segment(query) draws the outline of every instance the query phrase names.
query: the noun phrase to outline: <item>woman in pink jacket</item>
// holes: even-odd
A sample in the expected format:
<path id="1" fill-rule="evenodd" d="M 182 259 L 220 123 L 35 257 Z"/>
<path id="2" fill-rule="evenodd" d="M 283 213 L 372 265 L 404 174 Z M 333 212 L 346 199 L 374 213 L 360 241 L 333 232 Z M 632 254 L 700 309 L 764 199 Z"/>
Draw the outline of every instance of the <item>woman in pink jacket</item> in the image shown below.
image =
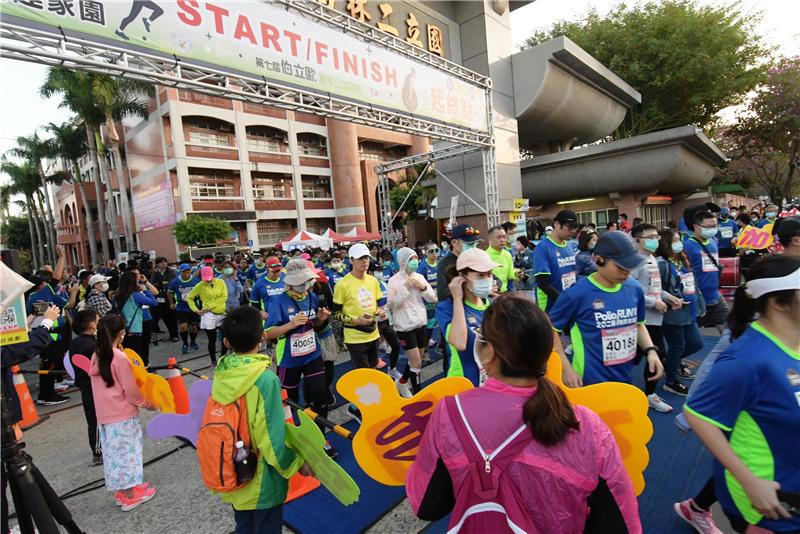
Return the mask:
<path id="1" fill-rule="evenodd" d="M 420 390 L 420 375 L 423 355 L 428 343 L 427 328 L 427 311 L 424 302 L 436 303 L 436 293 L 424 277 L 416 272 L 419 262 L 416 252 L 412 249 L 405 247 L 398 251 L 397 258 L 401 270 L 389 279 L 387 303 L 393 318 L 395 331 L 408 360 L 408 364 L 401 378 L 396 380 L 397 389 L 402 396 L 409 397 Z M 410 379 L 411 391 L 406 385 Z"/>
<path id="2" fill-rule="evenodd" d="M 419 518 L 436 521 L 452 511 L 448 532 L 556 532 L 565 534 L 589 532 L 620 533 L 642 533 L 635 494 L 612 433 L 595 412 L 581 406 L 571 406 L 563 392 L 545 377 L 545 367 L 553 346 L 552 328 L 546 315 L 534 304 L 511 293 L 499 297 L 487 309 L 475 345 L 475 352 L 489 376 L 484 386 L 439 401 L 427 426 L 417 456 L 408 473 L 406 487 L 410 504 Z"/>
<path id="3" fill-rule="evenodd" d="M 96 351 L 91 360 L 90 376 L 93 397 L 96 410 L 103 460 L 105 481 L 108 491 L 114 491 L 116 501 L 123 511 L 130 511 L 155 496 L 156 489 L 143 482 L 143 466 L 142 459 L 143 439 L 141 423 L 139 417 L 139 407 L 154 409 L 142 395 L 136 384 L 129 361 L 121 348 L 125 333 L 125 321 L 119 314 L 107 314 L 98 323 Z"/>

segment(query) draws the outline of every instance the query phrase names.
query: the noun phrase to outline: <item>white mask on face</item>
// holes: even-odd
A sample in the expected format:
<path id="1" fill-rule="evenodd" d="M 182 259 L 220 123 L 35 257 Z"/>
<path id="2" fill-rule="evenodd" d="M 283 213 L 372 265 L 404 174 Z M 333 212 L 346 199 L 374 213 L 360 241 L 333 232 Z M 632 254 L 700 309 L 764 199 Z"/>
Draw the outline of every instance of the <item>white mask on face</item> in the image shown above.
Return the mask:
<path id="1" fill-rule="evenodd" d="M 103 282 L 95 285 L 96 289 L 104 293 L 109 290 L 109 285 L 107 282 Z"/>

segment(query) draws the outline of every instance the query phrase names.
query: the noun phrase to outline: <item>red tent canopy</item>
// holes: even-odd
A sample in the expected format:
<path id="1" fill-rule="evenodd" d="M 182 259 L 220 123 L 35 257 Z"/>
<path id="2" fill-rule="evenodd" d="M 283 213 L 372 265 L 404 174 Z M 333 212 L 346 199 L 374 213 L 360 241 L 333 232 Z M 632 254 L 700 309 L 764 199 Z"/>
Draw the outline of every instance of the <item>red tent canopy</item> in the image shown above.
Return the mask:
<path id="1" fill-rule="evenodd" d="M 331 229 L 329 227 L 322 235 L 323 238 L 331 239 L 333 243 L 339 243 L 348 240 L 342 236 Z"/>
<path id="2" fill-rule="evenodd" d="M 381 239 L 381 235 L 378 233 L 369 232 L 365 230 L 358 227 L 354 227 L 353 229 L 341 235 L 346 241 L 373 241 Z"/>

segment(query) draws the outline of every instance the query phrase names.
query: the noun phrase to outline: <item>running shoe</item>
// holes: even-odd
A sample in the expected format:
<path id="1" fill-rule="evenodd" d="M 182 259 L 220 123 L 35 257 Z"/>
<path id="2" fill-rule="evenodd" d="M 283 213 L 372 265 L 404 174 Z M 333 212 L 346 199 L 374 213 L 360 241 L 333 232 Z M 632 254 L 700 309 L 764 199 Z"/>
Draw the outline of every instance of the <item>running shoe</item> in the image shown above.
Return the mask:
<path id="1" fill-rule="evenodd" d="M 688 423 L 683 413 L 679 413 L 674 420 L 676 425 L 681 432 L 686 433 L 690 432 L 692 429 Z"/>
<path id="2" fill-rule="evenodd" d="M 678 503 L 674 503 L 674 509 L 677 515 L 686 522 L 690 524 L 696 531 L 702 534 L 723 534 L 723 532 L 718 528 L 713 519 L 711 511 L 699 512 L 693 509 L 691 505 L 693 501 L 690 499 Z"/>
<path id="3" fill-rule="evenodd" d="M 103 465 L 103 459 L 102 454 L 97 454 L 99 455 L 93 455 L 92 463 L 92 467 L 93 466 Z"/>
<path id="4" fill-rule="evenodd" d="M 413 394 L 407 383 L 401 382 L 401 378 L 395 379 L 396 388 L 401 397 L 406 398 L 412 398 Z"/>
<path id="5" fill-rule="evenodd" d="M 337 400 L 333 392 L 329 390 L 327 393 L 326 400 L 326 404 L 328 408 L 334 408 L 336 405 Z"/>
<path id="6" fill-rule="evenodd" d="M 391 378 L 395 379 L 399 379 L 402 377 L 402 373 L 401 373 L 394 367 L 393 367 L 389 369 L 388 373 Z"/>
<path id="7" fill-rule="evenodd" d="M 189 350 L 189 349 L 188 345 L 184 345 L 186 344 L 182 345 L 181 350 L 182 354 L 187 354 Z"/>
<path id="8" fill-rule="evenodd" d="M 324 450 L 327 455 L 332 459 L 338 456 L 338 452 L 335 448 L 330 442 L 329 440 L 326 440 L 324 446 Z"/>
<path id="9" fill-rule="evenodd" d="M 143 484 L 133 488 L 133 496 L 129 497 L 122 493 L 118 499 L 122 511 L 129 511 L 152 499 L 157 492 L 156 487 L 146 486 Z"/>
<path id="10" fill-rule="evenodd" d="M 347 408 L 348 415 L 360 425 L 362 421 L 361 417 L 361 413 L 355 405 L 351 403 Z"/>
<path id="11" fill-rule="evenodd" d="M 54 384 L 54 389 L 56 393 L 61 393 L 65 391 L 70 387 L 69 385 L 62 382 L 58 382 Z"/>
<path id="12" fill-rule="evenodd" d="M 36 404 L 46 406 L 60 405 L 67 402 L 71 399 L 69 397 L 58 395 L 54 395 L 53 397 L 47 398 L 39 398 L 36 400 Z"/>
<path id="13" fill-rule="evenodd" d="M 194 351 L 199 349 L 199 347 L 196 342 L 191 342 L 190 345 L 190 349 Z"/>
<path id="14" fill-rule="evenodd" d="M 670 405 L 663 401 L 657 394 L 653 393 L 654 394 L 648 395 L 648 402 L 650 407 L 662 413 L 670 413 L 673 409 Z"/>
<path id="15" fill-rule="evenodd" d="M 679 382 L 675 382 L 673 383 L 666 383 L 663 387 L 664 390 L 681 396 L 688 396 L 688 387 L 683 384 Z"/>
<path id="16" fill-rule="evenodd" d="M 691 369 L 686 364 L 682 362 L 678 371 L 678 376 L 684 379 L 691 380 L 695 378 L 695 376 Z"/>
<path id="17" fill-rule="evenodd" d="M 172 342 L 178 342 L 179 340 L 179 338 L 177 337 L 172 337 L 167 341 Z"/>

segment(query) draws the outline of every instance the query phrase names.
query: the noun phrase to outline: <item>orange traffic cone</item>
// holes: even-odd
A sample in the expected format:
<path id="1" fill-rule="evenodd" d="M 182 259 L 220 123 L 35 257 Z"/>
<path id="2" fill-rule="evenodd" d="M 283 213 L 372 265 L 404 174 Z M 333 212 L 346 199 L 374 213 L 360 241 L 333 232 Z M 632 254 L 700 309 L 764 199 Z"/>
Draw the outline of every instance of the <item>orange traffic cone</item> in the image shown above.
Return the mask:
<path id="1" fill-rule="evenodd" d="M 11 368 L 13 375 L 13 383 L 17 393 L 20 403 L 22 418 L 19 424 L 23 431 L 35 426 L 46 420 L 49 416 L 40 417 L 36 408 L 28 387 L 23 376 L 20 372 L 20 367 L 16 365 Z"/>
<path id="2" fill-rule="evenodd" d="M 321 485 L 320 481 L 313 477 L 307 477 L 298 473 L 289 480 L 289 487 L 287 497 L 285 501 L 287 503 L 300 497 L 316 489 Z M 286 390 L 281 390 L 281 394 L 282 398 L 286 424 L 294 424 L 292 413 L 287 401 L 288 396 Z"/>
<path id="3" fill-rule="evenodd" d="M 186 414 L 190 413 L 190 406 L 188 392 L 185 385 L 180 369 L 177 368 L 177 363 L 176 358 L 172 357 L 168 359 L 167 380 L 173 395 L 176 412 L 178 414 Z"/>

